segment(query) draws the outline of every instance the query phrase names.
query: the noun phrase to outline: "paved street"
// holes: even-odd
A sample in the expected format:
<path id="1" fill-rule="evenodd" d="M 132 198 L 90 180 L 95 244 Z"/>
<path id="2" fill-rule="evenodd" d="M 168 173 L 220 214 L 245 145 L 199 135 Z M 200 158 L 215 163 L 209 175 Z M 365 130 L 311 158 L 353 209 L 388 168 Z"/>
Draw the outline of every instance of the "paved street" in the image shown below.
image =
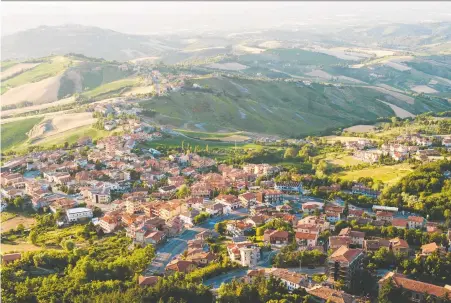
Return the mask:
<path id="1" fill-rule="evenodd" d="M 247 272 L 247 269 L 240 269 L 220 275 L 204 281 L 203 284 L 207 286 L 211 286 L 214 289 L 219 288 L 222 283 L 227 283 L 231 281 L 235 278 L 239 278 L 245 276 Z"/>
<path id="2" fill-rule="evenodd" d="M 155 258 L 147 270 L 147 273 L 163 273 L 167 264 L 176 256 L 184 251 L 187 247 L 188 241 L 194 239 L 198 231 L 188 229 L 181 234 L 177 237 L 168 239 L 166 243 L 159 247 L 158 246 L 156 256 Z"/>
<path id="3" fill-rule="evenodd" d="M 222 221 L 236 219 L 240 217 L 246 216 L 246 210 L 238 210 L 224 216 L 215 217 L 208 220 L 202 224 L 187 229 L 181 234 L 174 238 L 167 239 L 167 242 L 157 247 L 156 255 L 155 258 L 146 271 L 146 274 L 157 273 L 163 273 L 167 264 L 177 256 L 187 249 L 188 241 L 194 239 L 196 234 L 205 230 L 212 230 L 215 224 Z"/>

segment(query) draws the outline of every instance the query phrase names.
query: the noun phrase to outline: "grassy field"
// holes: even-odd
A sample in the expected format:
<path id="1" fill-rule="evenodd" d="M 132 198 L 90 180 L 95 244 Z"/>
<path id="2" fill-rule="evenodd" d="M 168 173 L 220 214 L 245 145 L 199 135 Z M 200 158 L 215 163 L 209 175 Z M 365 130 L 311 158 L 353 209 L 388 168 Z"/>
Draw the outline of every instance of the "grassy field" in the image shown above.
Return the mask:
<path id="1" fill-rule="evenodd" d="M 243 132 L 223 133 L 216 133 L 202 132 L 190 131 L 181 129 L 177 129 L 175 130 L 189 137 L 197 139 L 206 140 L 216 140 L 230 142 L 241 142 L 246 141 L 250 139 L 251 138 L 243 134 Z"/>
<path id="2" fill-rule="evenodd" d="M 225 131 L 247 131 L 272 134 L 294 135 L 306 135 L 317 134 L 330 128 L 348 126 L 352 123 L 365 119 L 374 120 L 381 116 L 392 116 L 392 110 L 387 106 L 373 100 L 377 98 L 383 98 L 379 92 L 365 88 L 349 87 L 341 88 L 331 87 L 315 84 L 308 87 L 285 82 L 271 82 L 226 78 L 221 79 L 213 78 L 192 80 L 206 89 L 175 92 L 167 96 L 158 97 L 142 103 L 144 107 L 155 110 L 158 114 L 155 119 L 162 124 L 169 124 L 180 127 L 186 123 L 194 124 L 199 123 L 206 132 Z"/>
<path id="3" fill-rule="evenodd" d="M 236 144 L 229 142 L 209 141 L 194 139 L 190 139 L 185 137 L 177 136 L 179 137 L 174 137 L 157 140 L 150 141 L 142 144 L 143 147 L 152 148 L 156 148 L 162 145 L 169 147 L 180 147 L 183 141 L 185 145 L 188 144 L 194 147 L 196 145 L 204 149 L 208 145 L 210 149 L 213 148 L 234 148 Z M 258 145 L 251 143 L 244 144 L 236 142 L 237 148 L 254 148 L 258 146 Z"/>
<path id="4" fill-rule="evenodd" d="M 26 133 L 32 129 L 34 125 L 38 124 L 42 121 L 42 117 L 37 118 L 30 118 L 8 123 L 1 125 L 1 143 L 2 151 L 5 151 L 13 147 L 21 144 L 27 141 L 28 137 Z"/>
<path id="5" fill-rule="evenodd" d="M 396 182 L 406 175 L 413 171 L 409 164 L 403 163 L 390 166 L 383 166 L 366 168 L 361 170 L 348 171 L 335 174 L 343 179 L 348 180 L 356 180 L 360 177 L 371 177 L 376 180 L 379 180 L 387 184 L 391 184 Z"/>
<path id="6" fill-rule="evenodd" d="M 94 128 L 90 126 L 84 126 L 79 128 L 74 129 L 64 132 L 58 134 L 44 139 L 35 144 L 40 146 L 49 147 L 56 145 L 64 144 L 66 141 L 70 144 L 77 142 L 77 140 L 83 137 L 88 136 L 95 140 L 112 134 L 113 133 L 103 130 L 99 130 Z"/>
<path id="7" fill-rule="evenodd" d="M 30 227 L 31 225 L 35 224 L 36 220 L 34 218 L 21 215 L 10 214 L 14 216 L 4 221 L 2 217 L 1 227 L 1 231 L 8 231 L 11 229 L 15 229 L 20 224 L 21 224 L 26 228 Z"/>
<path id="8" fill-rule="evenodd" d="M 334 165 L 345 167 L 348 166 L 354 166 L 365 162 L 359 160 L 352 156 L 338 153 L 330 153 L 324 158 L 326 161 Z"/>
<path id="9" fill-rule="evenodd" d="M 49 62 L 45 62 L 40 64 L 34 68 L 22 73 L 17 76 L 7 80 L 2 83 L 2 87 L 16 87 L 24 84 L 36 82 L 56 75 L 65 70 L 70 64 L 70 59 L 62 56 L 58 56 L 50 59 Z M 4 93 L 4 91 L 1 92 Z"/>
<path id="10" fill-rule="evenodd" d="M 102 96 L 103 97 L 107 96 L 109 94 L 118 92 L 123 89 L 137 85 L 138 81 L 137 77 L 132 79 L 124 79 L 104 84 L 95 88 L 95 89 L 90 90 L 83 93 L 84 96 L 90 98 L 94 98 Z"/>
<path id="11" fill-rule="evenodd" d="M 26 242 L 21 241 L 23 242 L 19 242 L 16 244 L 3 244 L 1 245 L 2 253 L 17 252 L 21 252 L 32 251 L 41 250 L 42 248 Z"/>

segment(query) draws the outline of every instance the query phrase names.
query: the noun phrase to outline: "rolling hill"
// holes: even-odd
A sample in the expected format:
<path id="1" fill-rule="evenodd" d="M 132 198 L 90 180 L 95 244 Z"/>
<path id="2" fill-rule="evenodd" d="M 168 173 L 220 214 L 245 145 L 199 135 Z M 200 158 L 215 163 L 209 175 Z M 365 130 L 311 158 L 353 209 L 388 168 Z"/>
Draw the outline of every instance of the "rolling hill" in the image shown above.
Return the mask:
<path id="1" fill-rule="evenodd" d="M 191 82 L 203 87 L 199 89 L 189 88 L 190 83 L 186 84 L 187 89 L 164 96 L 154 98 L 142 103 L 145 108 L 152 109 L 158 113 L 154 119 L 159 123 L 205 131 L 245 131 L 293 136 L 317 134 L 332 128 L 348 126 L 361 121 L 374 121 L 380 117 L 387 117 L 396 115 L 391 104 L 412 113 L 416 114 L 430 110 L 437 111 L 447 110 L 451 108 L 451 104 L 441 99 L 433 100 L 419 97 L 415 98 L 413 104 L 397 99 L 386 93 L 367 87 L 344 86 L 340 87 L 317 84 L 305 85 L 301 82 L 261 81 L 222 77 L 199 79 Z"/>
<path id="2" fill-rule="evenodd" d="M 2 37 L 2 56 L 3 60 L 12 58 L 17 59 L 24 59 L 42 57 L 48 56 L 52 54 L 63 55 L 70 53 L 81 53 L 87 56 L 101 58 L 108 60 L 116 60 L 125 61 L 140 57 L 155 56 L 172 49 L 171 47 L 164 45 L 156 39 L 152 37 L 126 34 L 110 30 L 94 27 L 78 25 L 68 25 L 64 26 L 43 26 Z"/>

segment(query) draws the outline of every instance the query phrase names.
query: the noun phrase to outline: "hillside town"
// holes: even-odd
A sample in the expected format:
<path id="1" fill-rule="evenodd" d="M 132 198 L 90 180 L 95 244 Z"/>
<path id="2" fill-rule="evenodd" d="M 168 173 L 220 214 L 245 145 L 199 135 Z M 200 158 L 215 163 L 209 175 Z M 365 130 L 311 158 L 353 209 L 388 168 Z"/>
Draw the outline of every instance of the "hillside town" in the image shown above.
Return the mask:
<path id="1" fill-rule="evenodd" d="M 162 277 L 180 273 L 187 275 L 220 264 L 226 259 L 229 263 L 223 273 L 204 280 L 204 284 L 217 290 L 222 282 L 229 282 L 233 279 L 249 283 L 258 278 L 278 278 L 290 293 L 303 289 L 314 302 L 370 302 L 369 295 L 355 295 L 355 289 L 362 286 L 362 273 L 367 271 L 377 283 L 371 286 L 382 292 L 386 281 L 390 280 L 394 287 L 406 290 L 413 301 L 420 302 L 427 297 L 438 302 L 451 294 L 451 286 L 417 280 L 399 269 L 381 270 L 368 267 L 379 254 L 396 256 L 407 262 L 427 262 L 432 256 L 449 263 L 449 244 L 451 233 L 442 222 L 434 222 L 416 213 L 376 204 L 381 192 L 359 182 L 351 182 L 347 190 L 337 183 L 317 187 L 318 193 L 343 193 L 356 197 L 362 197 L 374 203 L 368 207 L 354 205 L 338 197 L 331 199 L 309 196 L 312 176 L 302 174 L 299 180 L 280 180 L 286 173 L 283 167 L 265 163 L 257 164 L 229 165 L 188 150 L 172 153 L 145 148 L 143 143 L 167 136 L 164 129 L 153 126 L 134 118 L 127 118 L 120 123 L 126 131 L 123 135 L 113 135 L 97 140 L 85 136 L 66 148 L 44 151 L 37 151 L 8 160 L 1 168 L 2 211 L 18 201 L 22 208 L 30 208 L 38 214 L 54 213 L 58 228 L 64 230 L 75 224 L 92 225 L 96 231 L 106 236 L 123 233 L 135 246 L 155 246 L 155 258 L 139 276 L 138 285 L 143 287 L 156 284 Z M 397 161 L 414 156 L 423 160 L 423 151 L 418 147 L 430 147 L 430 139 L 422 136 L 403 136 L 376 149 L 371 141 L 365 139 L 343 143 L 343 148 L 354 151 L 354 156 L 369 162 L 378 161 L 378 155 L 388 155 Z M 23 254 L 14 252 L 2 255 L 2 264 L 20 261 Z M 94 109 L 103 116 L 120 114 L 120 108 L 98 107 Z M 450 139 L 443 138 L 445 145 Z"/>

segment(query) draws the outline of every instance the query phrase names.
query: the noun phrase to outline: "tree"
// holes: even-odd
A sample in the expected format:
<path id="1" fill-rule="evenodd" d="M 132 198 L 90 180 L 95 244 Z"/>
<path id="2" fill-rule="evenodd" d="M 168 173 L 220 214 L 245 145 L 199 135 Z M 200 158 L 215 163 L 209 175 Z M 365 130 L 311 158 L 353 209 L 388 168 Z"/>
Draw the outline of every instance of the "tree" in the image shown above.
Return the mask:
<path id="1" fill-rule="evenodd" d="M 32 244 L 36 244 L 37 243 L 38 233 L 35 229 L 34 230 L 33 228 L 29 234 L 29 240 Z"/>
<path id="2" fill-rule="evenodd" d="M 344 207 L 343 214 L 346 218 L 347 217 L 349 213 L 349 205 L 348 201 L 345 201 L 344 203 Z"/>
<path id="3" fill-rule="evenodd" d="M 286 149 L 284 155 L 284 159 L 288 159 L 295 158 L 297 154 L 297 152 L 294 147 L 290 147 Z"/>
<path id="4" fill-rule="evenodd" d="M 17 208 L 22 208 L 24 203 L 24 199 L 22 197 L 18 196 L 19 197 L 16 197 L 13 201 L 14 206 Z"/>
<path id="5" fill-rule="evenodd" d="M 395 286 L 392 278 L 391 277 L 388 281 L 384 282 L 379 293 L 378 302 L 380 303 L 405 302 L 405 301 L 402 295 L 402 291 L 397 287 Z"/>
<path id="6" fill-rule="evenodd" d="M 68 239 L 70 240 L 63 240 L 61 243 L 61 247 L 62 247 L 67 251 L 71 251 L 75 248 L 75 244 L 72 240 Z"/>
<path id="7" fill-rule="evenodd" d="M 208 213 L 203 212 L 198 215 L 194 217 L 193 222 L 195 224 L 199 224 L 207 220 L 210 216 Z"/>
<path id="8" fill-rule="evenodd" d="M 217 223 L 216 223 L 214 227 L 215 231 L 222 235 L 225 233 L 226 229 L 226 223 L 224 222 L 219 222 Z"/>
<path id="9" fill-rule="evenodd" d="M 189 187 L 185 184 L 183 184 L 178 190 L 176 194 L 177 198 L 182 199 L 190 195 L 190 191 Z"/>

